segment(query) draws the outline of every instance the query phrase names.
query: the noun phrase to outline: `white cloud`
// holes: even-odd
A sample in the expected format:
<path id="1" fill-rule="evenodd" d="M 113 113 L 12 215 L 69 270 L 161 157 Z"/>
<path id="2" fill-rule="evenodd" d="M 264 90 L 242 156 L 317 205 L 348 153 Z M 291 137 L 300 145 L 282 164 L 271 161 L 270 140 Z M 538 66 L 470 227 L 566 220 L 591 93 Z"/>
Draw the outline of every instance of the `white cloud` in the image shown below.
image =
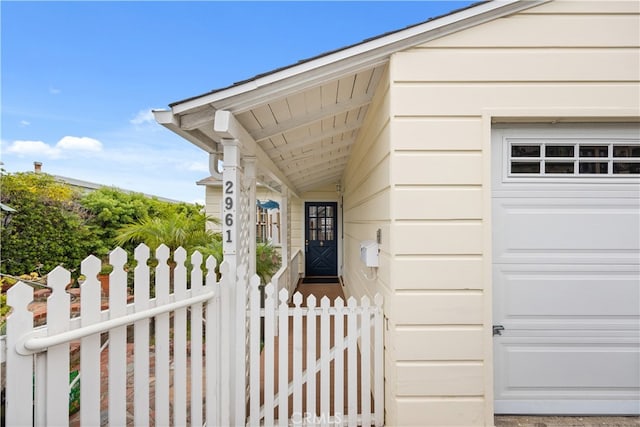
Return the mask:
<path id="1" fill-rule="evenodd" d="M 42 141 L 36 140 L 16 140 L 9 144 L 6 151 L 20 156 L 35 155 L 51 158 L 59 158 L 68 153 L 82 151 L 87 152 L 98 152 L 102 151 L 102 143 L 92 138 L 84 137 L 64 136 L 54 147 Z"/>
<path id="2" fill-rule="evenodd" d="M 191 161 L 192 162 L 187 162 L 182 164 L 181 167 L 189 171 L 209 173 L 209 168 L 207 163 L 203 162 Z"/>
<path id="3" fill-rule="evenodd" d="M 95 139 L 87 137 L 83 137 L 65 136 L 56 144 L 56 148 L 63 150 L 80 151 L 88 151 L 97 152 L 102 151 L 102 143 Z"/>
<path id="4" fill-rule="evenodd" d="M 151 123 L 155 122 L 154 116 L 151 108 L 146 110 L 140 110 L 133 119 L 130 120 L 130 123 L 135 125 L 139 125 L 147 123 Z"/>
<path id="5" fill-rule="evenodd" d="M 26 140 L 15 140 L 7 147 L 7 152 L 19 155 L 38 155 L 52 158 L 56 158 L 60 156 L 60 149 L 51 146 L 42 141 Z"/>
<path id="6" fill-rule="evenodd" d="M 21 120 L 19 124 L 20 124 L 21 127 L 25 127 L 30 125 L 31 123 L 29 121 L 25 120 Z"/>
<path id="7" fill-rule="evenodd" d="M 62 91 L 60 89 L 52 87 L 49 88 L 49 93 L 52 95 L 57 95 L 61 93 Z"/>

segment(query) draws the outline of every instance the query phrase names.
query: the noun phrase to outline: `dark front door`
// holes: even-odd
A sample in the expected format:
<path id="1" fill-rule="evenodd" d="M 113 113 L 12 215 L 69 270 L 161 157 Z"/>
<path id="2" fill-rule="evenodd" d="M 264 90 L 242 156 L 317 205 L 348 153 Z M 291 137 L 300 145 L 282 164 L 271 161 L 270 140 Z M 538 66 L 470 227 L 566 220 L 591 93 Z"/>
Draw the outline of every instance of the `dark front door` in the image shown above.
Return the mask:
<path id="1" fill-rule="evenodd" d="M 337 202 L 306 202 L 305 208 L 305 276 L 337 276 Z"/>

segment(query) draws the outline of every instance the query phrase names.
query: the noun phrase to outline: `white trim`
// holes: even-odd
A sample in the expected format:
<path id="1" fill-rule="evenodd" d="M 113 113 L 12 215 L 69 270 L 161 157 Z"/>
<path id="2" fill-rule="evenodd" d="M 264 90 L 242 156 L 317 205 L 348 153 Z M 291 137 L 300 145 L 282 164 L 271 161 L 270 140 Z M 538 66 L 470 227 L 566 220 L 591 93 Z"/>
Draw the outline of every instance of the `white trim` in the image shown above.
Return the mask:
<path id="1" fill-rule="evenodd" d="M 617 146 L 640 146 L 640 138 L 596 138 L 586 137 L 564 138 L 529 138 L 503 137 L 503 159 L 502 170 L 503 182 L 554 182 L 573 183 L 580 182 L 603 183 L 610 183 L 614 180 L 621 183 L 632 182 L 640 182 L 640 174 L 616 174 L 613 164 L 618 163 L 640 163 L 640 157 L 613 157 L 613 149 Z M 511 150 L 512 146 L 539 146 L 541 155 L 534 157 L 514 157 Z M 578 149 L 585 146 L 606 146 L 608 153 L 607 157 L 581 157 Z M 554 157 L 546 155 L 545 151 L 548 146 L 574 146 L 574 155 L 569 157 Z M 608 167 L 607 173 L 595 174 L 581 173 L 578 164 L 585 163 L 606 163 Z M 545 168 L 547 163 L 571 163 L 574 167 L 573 172 L 564 174 L 546 172 Z M 512 168 L 515 163 L 537 163 L 540 167 L 539 173 L 513 173 Z"/>
<path id="2" fill-rule="evenodd" d="M 640 140 L 637 123 L 623 123 L 554 123 L 549 125 L 541 124 L 516 124 L 504 126 L 494 124 L 493 129 L 499 130 L 503 140 L 502 149 L 501 182 L 508 183 L 573 184 L 580 183 L 607 184 L 620 183 L 618 184 L 640 183 L 640 176 L 635 175 L 613 174 L 610 167 L 609 174 L 578 174 L 574 170 L 574 174 L 521 174 L 510 174 L 511 154 L 509 148 L 512 143 L 523 144 L 551 143 L 555 145 L 563 143 L 567 145 L 573 144 L 602 145 L 640 145 Z M 614 158 L 620 160 L 637 161 L 637 157 L 621 158 Z M 577 161 L 579 158 L 578 153 L 574 153 L 576 157 L 571 161 Z M 611 156 L 606 159 L 612 161 L 615 159 Z M 533 162 L 539 158 L 531 158 Z M 615 133 L 611 134 L 612 128 Z M 522 157 L 523 162 L 527 159 Z"/>

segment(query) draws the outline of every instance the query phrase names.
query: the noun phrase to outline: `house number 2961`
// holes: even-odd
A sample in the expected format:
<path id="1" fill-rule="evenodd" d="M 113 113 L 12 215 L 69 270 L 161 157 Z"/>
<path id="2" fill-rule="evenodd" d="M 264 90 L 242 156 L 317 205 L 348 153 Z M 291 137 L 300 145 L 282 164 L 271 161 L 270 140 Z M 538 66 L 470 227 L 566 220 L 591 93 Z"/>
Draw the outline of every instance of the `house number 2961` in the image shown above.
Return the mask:
<path id="1" fill-rule="evenodd" d="M 234 223 L 234 213 L 233 215 L 234 200 L 233 196 L 234 194 L 234 185 L 232 181 L 225 181 L 224 186 L 224 207 L 225 211 L 232 211 L 226 213 L 224 219 L 224 224 L 228 227 L 232 227 Z M 226 243 L 231 243 L 233 242 L 231 229 L 226 229 Z"/>

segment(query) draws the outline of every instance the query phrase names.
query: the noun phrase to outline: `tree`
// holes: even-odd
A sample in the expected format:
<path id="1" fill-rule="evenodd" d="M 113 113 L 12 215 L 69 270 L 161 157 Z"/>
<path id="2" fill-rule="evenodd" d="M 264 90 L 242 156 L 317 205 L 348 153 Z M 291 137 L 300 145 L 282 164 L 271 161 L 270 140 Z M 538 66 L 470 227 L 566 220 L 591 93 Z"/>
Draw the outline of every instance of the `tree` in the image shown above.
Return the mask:
<path id="1" fill-rule="evenodd" d="M 118 244 L 123 246 L 129 253 L 133 251 L 135 239 L 123 241 L 117 239 L 123 226 L 140 224 L 153 218 L 158 218 L 170 216 L 174 213 L 184 213 L 187 217 L 196 216 L 200 213 L 201 207 L 197 205 L 192 205 L 185 203 L 170 203 L 146 196 L 140 193 L 130 193 L 111 187 L 103 187 L 82 197 L 81 204 L 93 215 L 87 223 L 93 234 L 98 237 L 95 255 L 103 258 Z"/>
<path id="2" fill-rule="evenodd" d="M 0 175 L 1 195 L 0 200 L 17 211 L 8 225 L 3 227 L 0 234 L 2 246 L 0 271 L 7 274 L 18 275 L 35 271 L 45 273 L 59 265 L 63 265 L 70 270 L 75 270 L 80 263 L 94 248 L 95 238 L 85 224 L 91 215 L 79 203 L 79 194 L 66 185 L 58 182 L 48 174 L 30 172 L 26 173 L 4 174 Z"/>

